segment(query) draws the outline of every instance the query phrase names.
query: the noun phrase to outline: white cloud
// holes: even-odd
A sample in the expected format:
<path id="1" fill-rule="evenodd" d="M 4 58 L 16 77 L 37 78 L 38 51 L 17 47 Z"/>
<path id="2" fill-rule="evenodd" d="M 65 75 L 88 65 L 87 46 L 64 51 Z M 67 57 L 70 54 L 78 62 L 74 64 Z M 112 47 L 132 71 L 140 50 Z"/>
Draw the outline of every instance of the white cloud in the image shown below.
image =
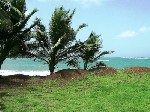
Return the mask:
<path id="1" fill-rule="evenodd" d="M 73 1 L 83 4 L 95 4 L 97 5 L 101 4 L 102 0 L 73 0 Z"/>
<path id="2" fill-rule="evenodd" d="M 104 2 L 109 1 L 111 0 L 71 0 L 77 3 L 85 6 L 94 5 L 100 5 Z"/>
<path id="3" fill-rule="evenodd" d="M 98 6 L 102 4 L 107 1 L 113 1 L 111 0 L 35 0 L 38 2 L 46 3 L 50 1 L 52 2 L 55 1 L 59 2 L 60 1 L 68 2 L 72 2 L 80 4 L 84 6 L 98 5 Z"/>
<path id="4" fill-rule="evenodd" d="M 49 0 L 36 0 L 39 2 L 44 2 L 42 3 L 47 2 L 51 0 Z"/>
<path id="5" fill-rule="evenodd" d="M 126 31 L 122 32 L 116 37 L 121 38 L 128 38 L 136 36 L 138 33 L 135 31 Z"/>
<path id="6" fill-rule="evenodd" d="M 137 36 L 142 33 L 150 32 L 150 27 L 142 26 L 144 27 L 140 27 L 138 30 L 134 31 L 136 30 L 130 30 L 121 32 L 121 33 L 116 36 L 118 38 L 129 38 Z"/>
<path id="7" fill-rule="evenodd" d="M 144 27 L 139 28 L 139 32 L 146 32 L 150 31 L 150 27 L 142 26 Z"/>

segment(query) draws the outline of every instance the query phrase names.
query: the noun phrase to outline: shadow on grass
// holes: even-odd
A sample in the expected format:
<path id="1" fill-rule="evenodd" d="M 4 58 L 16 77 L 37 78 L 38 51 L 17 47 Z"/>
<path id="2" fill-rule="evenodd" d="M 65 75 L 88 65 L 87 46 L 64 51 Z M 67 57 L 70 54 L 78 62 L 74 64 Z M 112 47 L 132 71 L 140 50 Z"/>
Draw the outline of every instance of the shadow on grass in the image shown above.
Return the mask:
<path id="1" fill-rule="evenodd" d="M 37 79 L 37 84 L 38 82 L 39 81 L 40 83 L 40 79 L 41 80 L 45 80 L 46 78 L 46 76 L 32 76 L 20 74 L 16 74 L 16 75 L 2 76 L 0 74 L 0 89 L 2 89 L 14 87 L 14 88 L 18 87 L 22 87 L 26 86 L 31 83 L 33 82 L 29 80 L 33 79 L 31 78 L 35 78 L 39 79 L 38 81 Z"/>
<path id="2" fill-rule="evenodd" d="M 2 102 L 2 97 L 7 96 L 7 93 L 6 92 L 2 92 L 1 94 L 0 92 L 0 112 L 5 109 L 5 106 Z"/>
<path id="3" fill-rule="evenodd" d="M 27 75 L 17 74 L 16 75 L 8 76 L 0 76 L 0 90 L 1 88 L 10 87 L 17 87 L 23 85 L 25 85 L 27 80 L 31 79 L 31 77 Z"/>

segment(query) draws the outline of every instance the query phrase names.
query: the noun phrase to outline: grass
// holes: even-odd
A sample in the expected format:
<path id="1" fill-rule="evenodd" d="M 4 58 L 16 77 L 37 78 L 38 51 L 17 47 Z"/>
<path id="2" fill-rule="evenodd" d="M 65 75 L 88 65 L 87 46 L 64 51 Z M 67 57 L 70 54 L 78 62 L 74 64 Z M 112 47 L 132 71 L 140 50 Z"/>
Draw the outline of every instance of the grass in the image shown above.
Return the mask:
<path id="1" fill-rule="evenodd" d="M 4 108 L 0 112 L 149 112 L 150 108 L 150 72 L 139 74 L 133 74 L 135 73 L 130 74 L 125 73 L 122 71 L 118 71 L 118 73 L 114 75 L 110 76 L 97 76 L 93 74 L 90 74 L 81 79 L 71 80 L 67 81 L 51 80 L 46 80 L 39 84 L 31 84 L 26 87 L 22 88 L 4 89 L 1 91 L 0 102 L 1 108 Z M 37 79 L 30 79 L 34 81 Z"/>

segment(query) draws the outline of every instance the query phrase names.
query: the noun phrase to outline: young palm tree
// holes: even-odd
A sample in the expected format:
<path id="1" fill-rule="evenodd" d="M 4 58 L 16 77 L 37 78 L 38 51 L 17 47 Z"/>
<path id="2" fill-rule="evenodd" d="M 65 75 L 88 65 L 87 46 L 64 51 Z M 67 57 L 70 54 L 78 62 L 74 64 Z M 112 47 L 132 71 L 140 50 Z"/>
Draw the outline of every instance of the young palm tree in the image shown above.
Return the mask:
<path id="1" fill-rule="evenodd" d="M 29 52 L 30 55 L 35 57 L 43 61 L 47 64 L 48 64 L 50 72 L 53 73 L 55 68 L 58 63 L 65 60 L 70 60 L 75 54 L 76 56 L 77 48 L 79 48 L 78 44 L 73 44 L 74 41 L 75 43 L 75 38 L 78 31 L 82 28 L 86 26 L 85 24 L 80 25 L 78 29 L 76 30 L 74 30 L 71 26 L 71 24 L 72 18 L 75 12 L 75 9 L 71 14 L 69 9 L 67 12 L 63 7 L 59 7 L 61 8 L 56 8 L 51 18 L 49 25 L 49 32 L 46 32 L 46 28 L 45 27 L 41 22 L 35 30 L 37 32 L 33 34 L 35 36 L 36 40 L 31 46 L 31 48 Z"/>
<path id="2" fill-rule="evenodd" d="M 84 70 L 88 70 L 86 69 L 102 66 L 106 65 L 105 64 L 101 62 L 96 63 L 97 64 L 90 67 L 89 64 L 95 63 L 98 59 L 103 56 L 107 54 L 113 53 L 113 51 L 106 51 L 102 52 L 101 53 L 100 48 L 102 48 L 102 41 L 103 40 L 99 39 L 100 35 L 96 35 L 96 33 L 92 32 L 88 38 L 85 42 L 81 42 L 80 45 L 81 43 L 83 47 L 81 47 L 79 55 L 83 61 L 84 65 Z"/>

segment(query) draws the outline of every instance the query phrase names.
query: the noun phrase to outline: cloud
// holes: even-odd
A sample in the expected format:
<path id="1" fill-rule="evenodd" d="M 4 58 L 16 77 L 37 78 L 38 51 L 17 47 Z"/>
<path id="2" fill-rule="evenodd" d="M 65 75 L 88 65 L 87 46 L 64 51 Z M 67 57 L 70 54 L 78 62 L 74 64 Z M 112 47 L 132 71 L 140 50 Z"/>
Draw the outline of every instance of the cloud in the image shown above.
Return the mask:
<path id="1" fill-rule="evenodd" d="M 51 0 L 36 0 L 39 2 L 43 2 L 44 3 L 49 1 Z"/>
<path id="2" fill-rule="evenodd" d="M 94 5 L 102 5 L 104 3 L 102 2 L 111 1 L 109 0 L 71 0 L 77 3 L 85 6 Z"/>
<path id="3" fill-rule="evenodd" d="M 150 31 L 150 27 L 142 26 L 144 27 L 139 28 L 139 32 L 146 32 Z"/>
<path id="4" fill-rule="evenodd" d="M 123 31 L 125 32 L 121 32 L 118 36 L 117 34 L 117 37 L 122 38 L 128 38 L 136 36 L 138 33 L 135 31 Z"/>
<path id="5" fill-rule="evenodd" d="M 67 2 L 73 2 L 81 5 L 87 7 L 87 6 L 96 5 L 98 6 L 103 4 L 104 2 L 109 1 L 113 1 L 111 0 L 36 0 L 37 2 L 46 3 L 50 1 L 53 2 L 54 1 L 58 2 L 62 1 Z"/>
<path id="6" fill-rule="evenodd" d="M 150 31 L 150 27 L 142 26 L 144 27 L 140 27 L 138 30 L 134 31 L 136 30 L 130 30 L 124 31 L 117 35 L 116 37 L 119 38 L 129 38 L 137 36 L 142 33 L 145 33 Z"/>

